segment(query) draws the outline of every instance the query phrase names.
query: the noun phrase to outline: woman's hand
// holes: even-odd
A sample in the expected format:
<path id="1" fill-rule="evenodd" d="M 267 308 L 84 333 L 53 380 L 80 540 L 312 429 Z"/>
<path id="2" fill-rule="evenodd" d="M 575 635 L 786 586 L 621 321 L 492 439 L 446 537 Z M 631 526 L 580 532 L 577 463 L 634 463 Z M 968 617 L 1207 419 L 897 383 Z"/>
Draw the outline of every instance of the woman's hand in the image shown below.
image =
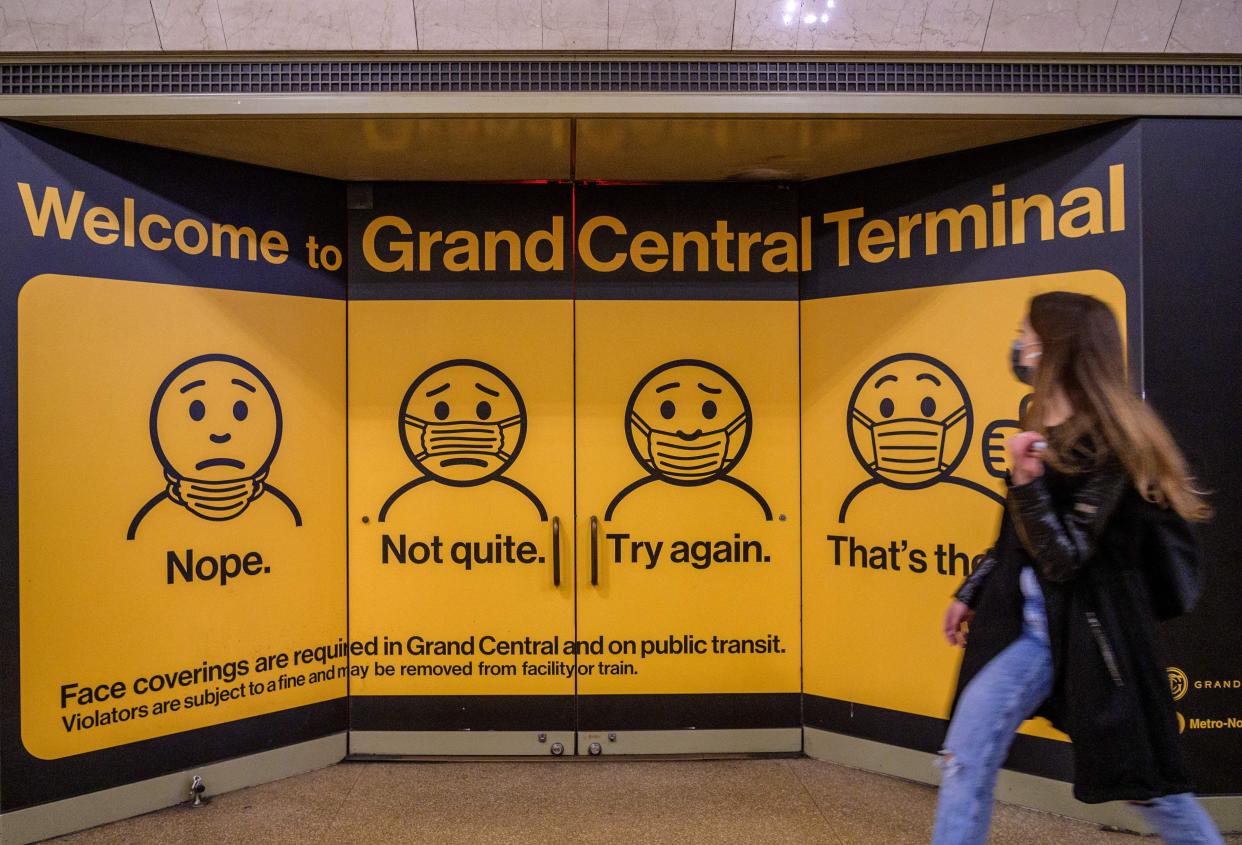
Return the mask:
<path id="1" fill-rule="evenodd" d="M 1016 435 L 1007 442 L 1010 453 L 1011 474 L 1014 485 L 1022 486 L 1044 475 L 1044 463 L 1043 450 L 1047 447 L 1042 433 L 1031 431 L 1027 431 Z"/>
<path id="2" fill-rule="evenodd" d="M 966 627 L 975 615 L 974 611 L 961 601 L 955 600 L 949 607 L 946 613 L 944 621 L 944 633 L 950 645 L 962 647 L 966 645 L 967 634 Z"/>

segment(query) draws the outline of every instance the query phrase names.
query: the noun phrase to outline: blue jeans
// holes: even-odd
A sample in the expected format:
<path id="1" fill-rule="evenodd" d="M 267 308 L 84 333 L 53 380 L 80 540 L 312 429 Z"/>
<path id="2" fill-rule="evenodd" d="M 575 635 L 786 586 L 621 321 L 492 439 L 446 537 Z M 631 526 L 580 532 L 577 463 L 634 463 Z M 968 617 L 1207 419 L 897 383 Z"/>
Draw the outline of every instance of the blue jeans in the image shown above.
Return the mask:
<path id="1" fill-rule="evenodd" d="M 1051 692 L 1053 677 L 1052 664 L 1043 595 L 1031 568 L 1023 571 L 1021 584 L 1025 599 L 1023 634 L 992 660 L 970 681 L 958 702 L 939 763 L 943 772 L 932 845 L 984 845 L 989 830 L 997 775 L 1019 726 L 1035 712 Z M 1169 845 L 1224 845 L 1215 825 L 1192 794 L 1164 796 L 1137 808 Z"/>

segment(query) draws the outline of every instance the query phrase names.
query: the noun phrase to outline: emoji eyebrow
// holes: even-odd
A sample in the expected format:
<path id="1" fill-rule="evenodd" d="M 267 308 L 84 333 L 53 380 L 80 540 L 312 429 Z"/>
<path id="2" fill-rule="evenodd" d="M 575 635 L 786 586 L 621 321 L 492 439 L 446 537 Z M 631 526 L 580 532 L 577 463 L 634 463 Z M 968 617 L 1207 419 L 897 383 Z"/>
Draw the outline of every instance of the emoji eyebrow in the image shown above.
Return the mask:
<path id="1" fill-rule="evenodd" d="M 427 397 L 431 397 L 436 395 L 446 390 L 450 387 L 450 383 L 445 383 L 439 387 L 434 389 L 430 391 L 426 394 Z"/>
<path id="2" fill-rule="evenodd" d="M 256 393 L 256 388 L 244 381 L 239 379 L 232 379 L 231 382 L 253 393 Z"/>
<path id="3" fill-rule="evenodd" d="M 475 386 L 477 389 L 494 397 L 499 397 L 499 392 L 498 392 L 486 387 L 480 383 L 476 383 Z"/>
<path id="4" fill-rule="evenodd" d="M 671 382 L 657 388 L 655 392 L 659 393 L 669 389 L 677 388 L 681 386 L 679 382 Z"/>
<path id="5" fill-rule="evenodd" d="M 703 391 L 712 394 L 723 394 L 723 389 L 713 388 L 709 387 L 701 383 L 698 383 L 698 387 Z"/>
<path id="6" fill-rule="evenodd" d="M 179 392 L 183 394 L 195 388 L 205 385 L 205 380 L 200 379 L 192 382 L 182 387 Z"/>
<path id="7" fill-rule="evenodd" d="M 941 383 L 939 379 L 933 375 L 929 373 L 922 373 L 917 376 L 915 380 L 928 380 L 932 382 L 937 386 L 941 386 Z"/>
<path id="8" fill-rule="evenodd" d="M 875 383 L 874 387 L 878 388 L 884 384 L 888 381 L 896 382 L 899 379 L 894 375 L 889 374 L 882 377 Z"/>

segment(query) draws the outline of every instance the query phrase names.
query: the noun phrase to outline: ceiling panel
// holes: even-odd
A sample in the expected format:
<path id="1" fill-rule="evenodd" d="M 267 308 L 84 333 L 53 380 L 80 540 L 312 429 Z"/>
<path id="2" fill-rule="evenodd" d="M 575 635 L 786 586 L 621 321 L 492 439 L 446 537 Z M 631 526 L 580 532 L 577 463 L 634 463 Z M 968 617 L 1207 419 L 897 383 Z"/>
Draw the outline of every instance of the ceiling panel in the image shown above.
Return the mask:
<path id="1" fill-rule="evenodd" d="M 39 123 L 103 136 L 345 180 L 476 180 L 569 179 L 571 122 L 568 118 L 510 118 L 266 117 L 254 118 L 146 117 L 142 118 L 72 118 L 43 120 Z"/>
<path id="2" fill-rule="evenodd" d="M 646 181 L 709 181 L 731 179 L 799 180 L 836 174 L 1067 129 L 1101 121 L 1091 117 L 812 117 L 778 118 L 620 117 L 616 118 L 518 117 L 306 117 L 169 117 L 44 119 L 38 122 L 82 132 L 346 180 L 458 180 L 469 181 L 559 179 Z"/>
<path id="3" fill-rule="evenodd" d="M 719 119 L 583 118 L 577 124 L 577 178 L 585 179 L 652 180 L 711 180 L 771 178 L 798 180 L 827 176 L 1071 128 L 1099 121 L 1088 118 L 1031 119 L 927 118 Z"/>

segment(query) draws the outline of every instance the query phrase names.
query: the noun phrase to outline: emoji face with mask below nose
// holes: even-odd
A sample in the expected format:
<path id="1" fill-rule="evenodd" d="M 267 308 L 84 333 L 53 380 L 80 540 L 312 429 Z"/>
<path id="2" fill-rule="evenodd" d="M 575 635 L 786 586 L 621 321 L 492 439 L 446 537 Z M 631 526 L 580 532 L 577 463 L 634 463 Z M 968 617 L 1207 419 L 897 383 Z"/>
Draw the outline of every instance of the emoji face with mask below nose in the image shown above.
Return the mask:
<path id="1" fill-rule="evenodd" d="M 454 486 L 478 485 L 501 475 L 515 460 L 524 442 L 526 430 L 526 408 L 514 383 L 498 369 L 480 361 L 458 359 L 437 364 L 419 376 L 408 390 L 401 405 L 399 426 L 402 445 L 407 455 L 417 468 L 436 480 Z"/>
<path id="2" fill-rule="evenodd" d="M 751 430 L 751 408 L 742 387 L 724 370 L 705 361 L 682 360 L 664 364 L 647 374 L 631 394 L 626 413 L 629 444 L 634 455 L 652 474 L 669 483 L 688 486 L 703 484 L 729 472 L 739 461 L 748 444 Z"/>
<path id="3" fill-rule="evenodd" d="M 631 393 L 625 410 L 626 432 L 631 453 L 649 474 L 619 491 L 605 510 L 606 522 L 629 494 L 651 482 L 661 481 L 684 488 L 721 481 L 741 489 L 756 501 L 769 521 L 772 513 L 765 499 L 748 484 L 730 475 L 745 453 L 752 434 L 752 413 L 749 401 L 739 382 L 723 368 L 703 360 L 679 359 L 658 366 L 643 377 Z"/>
<path id="4" fill-rule="evenodd" d="M 965 386 L 947 365 L 929 356 L 917 353 L 902 353 L 877 362 L 859 381 L 850 400 L 848 414 L 849 439 L 855 455 L 867 471 L 885 484 L 906 489 L 916 489 L 932 485 L 952 472 L 964 457 L 973 425 L 970 402 Z"/>
<path id="5" fill-rule="evenodd" d="M 269 491 L 291 511 L 296 525 L 301 524 L 299 511 L 289 498 L 266 481 L 270 467 L 279 449 L 283 425 L 281 407 L 273 386 L 258 368 L 241 358 L 224 354 L 207 354 L 187 360 L 170 372 L 156 392 L 150 412 L 150 432 L 153 448 L 164 470 L 167 489 L 145 504 L 132 521 L 127 538 L 133 539 L 144 516 L 165 498 L 204 520 L 223 522 L 239 516 L 261 495 Z"/>

